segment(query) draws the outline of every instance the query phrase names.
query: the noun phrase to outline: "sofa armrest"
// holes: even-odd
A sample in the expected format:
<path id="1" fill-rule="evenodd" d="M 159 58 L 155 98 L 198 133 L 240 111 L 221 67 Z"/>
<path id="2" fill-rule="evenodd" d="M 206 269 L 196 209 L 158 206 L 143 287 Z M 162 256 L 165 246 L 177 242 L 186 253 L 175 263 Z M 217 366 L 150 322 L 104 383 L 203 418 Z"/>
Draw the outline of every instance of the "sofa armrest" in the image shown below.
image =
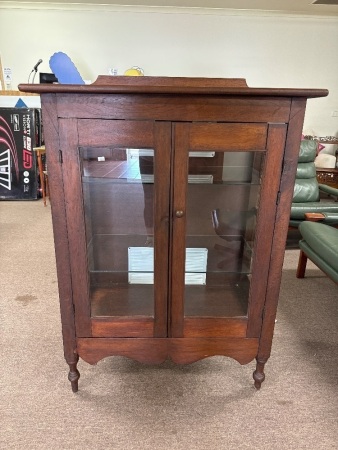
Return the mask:
<path id="1" fill-rule="evenodd" d="M 335 188 L 331 186 L 322 184 L 319 184 L 318 186 L 320 191 L 333 196 L 338 197 L 338 189 Z"/>
<path id="2" fill-rule="evenodd" d="M 328 225 L 338 226 L 338 213 L 324 212 L 322 213 L 305 213 L 305 219 L 308 221 L 316 222 L 320 222 L 324 223 Z"/>
<path id="3" fill-rule="evenodd" d="M 314 222 L 323 221 L 325 218 L 324 214 L 322 213 L 305 213 L 305 220 Z"/>

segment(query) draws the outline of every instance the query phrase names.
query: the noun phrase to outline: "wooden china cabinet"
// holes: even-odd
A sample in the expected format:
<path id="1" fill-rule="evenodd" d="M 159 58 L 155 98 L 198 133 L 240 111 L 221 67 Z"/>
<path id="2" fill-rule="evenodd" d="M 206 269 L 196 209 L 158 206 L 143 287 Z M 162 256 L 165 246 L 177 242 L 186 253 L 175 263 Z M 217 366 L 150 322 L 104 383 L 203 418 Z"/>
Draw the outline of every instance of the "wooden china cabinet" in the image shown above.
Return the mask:
<path id="1" fill-rule="evenodd" d="M 70 368 L 69 377 L 74 393 L 78 388 L 78 357 L 93 365 L 107 356 L 121 355 L 146 363 L 160 363 L 169 358 L 180 365 L 215 355 L 225 355 L 245 364 L 256 358 L 257 364 L 253 377 L 258 390 L 264 378 L 264 366 L 270 354 L 297 159 L 307 98 L 326 96 L 327 90 L 248 88 L 244 79 L 218 79 L 151 77 L 101 77 L 91 85 L 19 85 L 20 90 L 41 94 L 44 131 L 47 154 L 65 357 Z"/>

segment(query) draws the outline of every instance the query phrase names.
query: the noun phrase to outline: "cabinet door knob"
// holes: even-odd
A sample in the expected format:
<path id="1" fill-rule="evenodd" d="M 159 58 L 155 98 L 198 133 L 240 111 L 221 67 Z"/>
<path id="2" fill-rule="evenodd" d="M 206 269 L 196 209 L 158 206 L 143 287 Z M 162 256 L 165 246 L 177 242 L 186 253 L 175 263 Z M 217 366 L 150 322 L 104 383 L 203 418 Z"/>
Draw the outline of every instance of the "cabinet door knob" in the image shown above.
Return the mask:
<path id="1" fill-rule="evenodd" d="M 175 213 L 176 217 L 179 218 L 183 217 L 184 213 L 184 211 L 182 210 L 177 210 Z"/>

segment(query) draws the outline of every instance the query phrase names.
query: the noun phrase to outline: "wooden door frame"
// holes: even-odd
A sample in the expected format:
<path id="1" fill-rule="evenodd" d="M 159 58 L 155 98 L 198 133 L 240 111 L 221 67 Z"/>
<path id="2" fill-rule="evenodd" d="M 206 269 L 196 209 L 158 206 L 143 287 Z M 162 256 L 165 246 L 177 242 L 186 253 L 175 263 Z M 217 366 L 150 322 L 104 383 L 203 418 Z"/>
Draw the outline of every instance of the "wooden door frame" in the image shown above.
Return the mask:
<path id="1" fill-rule="evenodd" d="M 167 337 L 167 306 L 168 298 L 167 289 L 168 253 L 162 250 L 162 246 L 168 249 L 169 221 L 168 215 L 169 199 L 170 155 L 171 137 L 170 124 L 164 122 L 142 121 L 106 120 L 81 119 L 59 119 L 60 141 L 67 142 L 67 148 L 61 149 L 63 161 L 62 167 L 66 209 L 67 232 L 69 236 L 70 258 L 73 292 L 73 303 L 76 311 L 75 318 L 76 333 L 77 337 Z M 155 232 L 154 259 L 155 263 L 154 306 L 154 318 L 142 316 L 95 317 L 91 317 L 89 298 L 89 278 L 88 274 L 84 211 L 80 166 L 79 147 L 92 146 L 104 147 L 113 145 L 129 148 L 151 148 L 155 150 L 154 181 L 156 186 L 154 204 L 154 228 Z"/>
<path id="2" fill-rule="evenodd" d="M 274 175 L 282 171 L 283 153 L 287 128 L 286 124 L 247 123 L 243 124 L 231 123 L 175 123 L 174 128 L 174 143 L 173 192 L 172 213 L 173 227 L 171 239 L 172 245 L 171 325 L 169 335 L 173 337 L 200 337 L 204 336 L 217 337 L 259 337 L 260 333 L 269 272 L 269 263 L 266 259 L 270 253 L 273 239 L 274 222 L 277 209 L 279 186 L 279 178 Z M 184 317 L 184 283 L 185 261 L 186 213 L 188 168 L 189 151 L 259 151 L 265 153 L 265 159 L 260 196 L 260 211 L 257 217 L 257 222 L 254 255 L 252 263 L 252 283 L 250 287 L 247 317 L 212 318 L 200 317 Z M 182 211 L 181 217 L 176 217 L 176 211 Z"/>

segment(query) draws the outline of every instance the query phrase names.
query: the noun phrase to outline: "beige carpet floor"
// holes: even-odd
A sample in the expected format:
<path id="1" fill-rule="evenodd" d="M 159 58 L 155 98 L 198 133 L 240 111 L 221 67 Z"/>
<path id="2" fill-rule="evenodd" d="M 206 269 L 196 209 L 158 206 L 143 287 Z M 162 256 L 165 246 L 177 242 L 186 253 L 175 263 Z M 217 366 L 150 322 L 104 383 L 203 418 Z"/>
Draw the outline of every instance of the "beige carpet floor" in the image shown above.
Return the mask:
<path id="1" fill-rule="evenodd" d="M 63 353 L 51 222 L 50 207 L 44 208 L 41 201 L 29 202 L 0 202 L 0 339 L 1 359 L 0 382 L 0 448 L 4 450 L 94 450 L 99 449 L 134 450 L 201 450 L 246 449 L 267 450 L 302 449 L 325 450 L 338 449 L 338 309 L 337 286 L 311 264 L 304 280 L 295 279 L 298 250 L 287 250 L 285 260 L 272 356 L 266 365 L 266 380 L 258 393 L 253 387 L 252 374 L 255 362 L 243 366 L 228 358 L 214 357 L 186 366 L 177 366 L 170 362 L 157 366 L 148 366 L 120 357 L 108 358 L 93 366 L 79 361 L 81 376 L 78 394 L 72 394 L 67 378 L 68 368 L 63 358 Z"/>

